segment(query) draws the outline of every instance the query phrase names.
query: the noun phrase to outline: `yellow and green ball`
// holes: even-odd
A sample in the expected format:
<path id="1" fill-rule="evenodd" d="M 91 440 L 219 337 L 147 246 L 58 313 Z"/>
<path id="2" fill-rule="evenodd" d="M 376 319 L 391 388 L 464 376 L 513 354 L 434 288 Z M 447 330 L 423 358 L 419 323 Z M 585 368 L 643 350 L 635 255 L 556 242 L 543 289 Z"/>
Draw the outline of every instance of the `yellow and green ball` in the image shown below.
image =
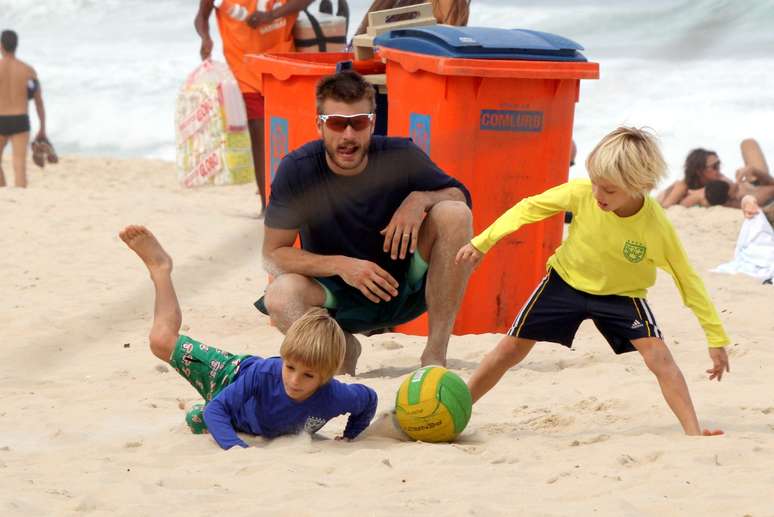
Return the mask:
<path id="1" fill-rule="evenodd" d="M 449 442 L 454 440 L 465 427 L 470 419 L 472 408 L 472 399 L 466 384 L 459 376 L 443 367 L 435 366 L 427 366 L 416 370 L 403 381 L 396 395 L 396 418 L 401 429 L 412 439 L 427 442 Z"/>

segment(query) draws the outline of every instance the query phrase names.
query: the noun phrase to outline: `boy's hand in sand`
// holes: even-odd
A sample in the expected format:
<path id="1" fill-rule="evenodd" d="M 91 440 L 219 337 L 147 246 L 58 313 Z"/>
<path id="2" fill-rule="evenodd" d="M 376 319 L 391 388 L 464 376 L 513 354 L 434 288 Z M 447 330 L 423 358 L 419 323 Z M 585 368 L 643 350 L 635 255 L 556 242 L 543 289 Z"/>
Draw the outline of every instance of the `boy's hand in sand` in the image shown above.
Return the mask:
<path id="1" fill-rule="evenodd" d="M 460 248 L 455 257 L 455 264 L 459 265 L 461 264 L 465 264 L 477 267 L 483 257 L 483 253 L 476 249 L 472 244 L 468 243 Z"/>
<path id="2" fill-rule="evenodd" d="M 713 362 L 713 367 L 705 371 L 709 374 L 709 380 L 717 379 L 719 381 L 721 380 L 724 372 L 730 372 L 729 360 L 725 348 L 709 348 L 709 355 Z"/>

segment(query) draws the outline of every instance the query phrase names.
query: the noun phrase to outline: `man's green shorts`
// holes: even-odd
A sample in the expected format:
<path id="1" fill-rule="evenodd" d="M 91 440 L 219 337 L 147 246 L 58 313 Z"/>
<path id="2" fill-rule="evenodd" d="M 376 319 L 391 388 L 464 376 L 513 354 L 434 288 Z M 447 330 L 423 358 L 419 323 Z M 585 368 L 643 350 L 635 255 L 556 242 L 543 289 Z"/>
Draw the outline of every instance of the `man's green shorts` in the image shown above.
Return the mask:
<path id="1" fill-rule="evenodd" d="M 314 278 L 325 290 L 325 299 L 324 306 L 345 331 L 355 333 L 394 326 L 413 320 L 426 312 L 425 290 L 428 264 L 416 250 L 412 257 L 406 277 L 402 281 L 399 279 L 398 295 L 386 302 L 373 303 L 357 289 L 347 284 L 338 276 Z M 255 303 L 256 308 L 268 316 L 263 297 Z"/>
<path id="2" fill-rule="evenodd" d="M 241 362 L 249 355 L 235 355 L 217 348 L 209 346 L 192 339 L 188 336 L 180 335 L 176 343 L 169 364 L 194 387 L 207 403 L 233 381 L 237 375 Z M 186 420 L 193 433 L 199 434 L 206 431 L 206 426 L 203 419 L 204 404 L 195 404 L 186 415 Z"/>

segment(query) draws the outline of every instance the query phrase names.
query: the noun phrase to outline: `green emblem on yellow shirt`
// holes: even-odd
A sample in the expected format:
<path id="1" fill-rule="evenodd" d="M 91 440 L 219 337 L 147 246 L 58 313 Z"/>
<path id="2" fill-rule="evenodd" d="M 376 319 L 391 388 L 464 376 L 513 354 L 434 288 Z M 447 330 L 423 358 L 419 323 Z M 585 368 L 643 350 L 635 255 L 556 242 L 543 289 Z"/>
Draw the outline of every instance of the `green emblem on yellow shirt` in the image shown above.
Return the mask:
<path id="1" fill-rule="evenodd" d="M 629 261 L 633 263 L 638 263 L 645 257 L 647 248 L 644 244 L 632 241 L 627 240 L 624 246 L 623 250 L 623 254 L 625 258 Z"/>

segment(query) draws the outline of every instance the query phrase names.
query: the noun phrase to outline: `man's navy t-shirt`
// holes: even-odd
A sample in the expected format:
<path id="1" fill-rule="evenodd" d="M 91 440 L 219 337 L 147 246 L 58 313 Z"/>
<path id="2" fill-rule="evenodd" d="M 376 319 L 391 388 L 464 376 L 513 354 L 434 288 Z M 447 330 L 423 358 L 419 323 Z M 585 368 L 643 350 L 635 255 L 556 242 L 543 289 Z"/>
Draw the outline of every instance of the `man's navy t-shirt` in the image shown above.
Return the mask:
<path id="1" fill-rule="evenodd" d="M 383 250 L 384 237 L 378 233 L 385 228 L 400 205 L 412 191 L 434 191 L 452 187 L 460 188 L 470 206 L 471 201 L 469 192 L 460 182 L 441 171 L 423 151 L 406 138 L 373 136 L 368 153 L 368 163 L 363 172 L 354 176 L 343 176 L 334 173 L 327 164 L 322 139 L 308 143 L 283 158 L 271 186 L 270 200 L 266 214 L 265 224 L 270 228 L 300 230 L 302 249 L 321 255 L 342 255 L 372 261 L 387 271 L 399 281 L 405 277 L 410 257 L 408 253 L 405 260 L 393 260 Z"/>

